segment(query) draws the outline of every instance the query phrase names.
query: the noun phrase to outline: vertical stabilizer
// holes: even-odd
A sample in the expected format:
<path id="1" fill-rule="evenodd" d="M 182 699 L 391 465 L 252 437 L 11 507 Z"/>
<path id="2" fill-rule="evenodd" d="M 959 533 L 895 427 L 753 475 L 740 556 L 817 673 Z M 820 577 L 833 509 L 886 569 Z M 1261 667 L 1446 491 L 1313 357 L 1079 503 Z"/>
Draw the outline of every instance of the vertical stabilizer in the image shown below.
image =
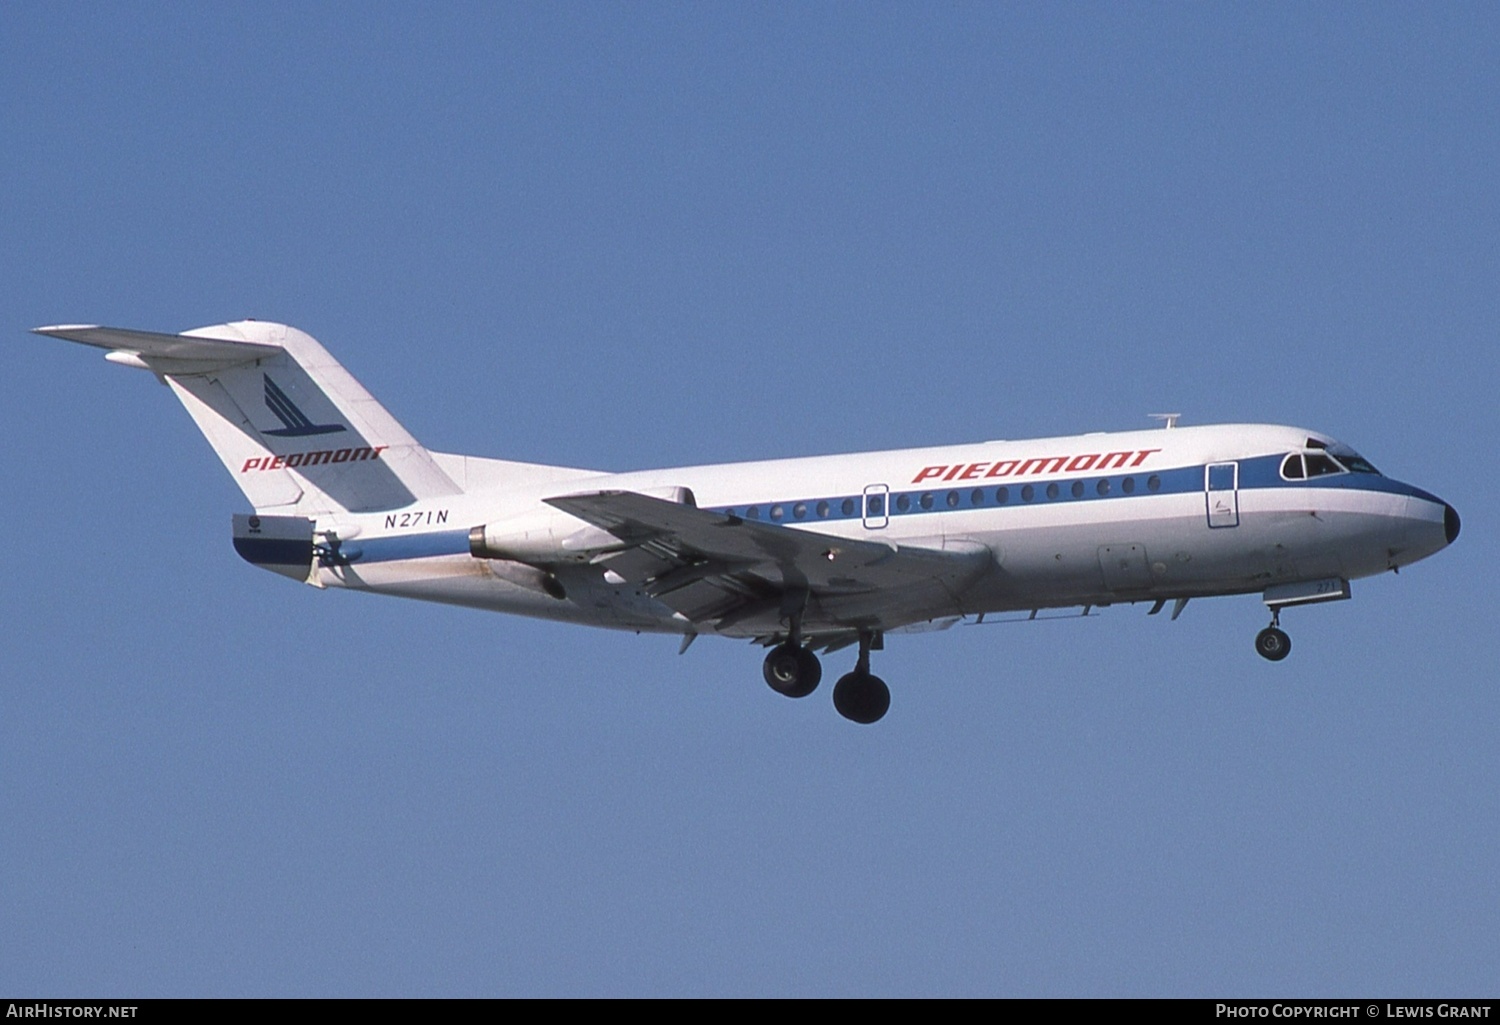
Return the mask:
<path id="1" fill-rule="evenodd" d="M 398 508 L 422 499 L 457 494 L 461 490 L 428 453 L 317 341 L 299 330 L 275 323 L 242 321 L 171 335 L 87 326 L 40 328 L 39 333 L 105 348 L 111 361 L 152 370 L 169 383 L 257 512 L 308 515 L 345 510 L 358 512 Z"/>

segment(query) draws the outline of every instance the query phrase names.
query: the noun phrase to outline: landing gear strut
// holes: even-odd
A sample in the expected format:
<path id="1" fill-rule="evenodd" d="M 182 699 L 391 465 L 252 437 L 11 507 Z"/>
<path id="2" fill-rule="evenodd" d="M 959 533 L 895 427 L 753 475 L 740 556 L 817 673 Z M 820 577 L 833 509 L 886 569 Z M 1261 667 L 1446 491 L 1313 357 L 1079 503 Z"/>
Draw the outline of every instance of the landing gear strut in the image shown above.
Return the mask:
<path id="1" fill-rule="evenodd" d="M 859 635 L 859 655 L 855 669 L 838 680 L 834 688 L 833 697 L 835 708 L 843 717 L 862 724 L 870 724 L 882 719 L 890 706 L 890 692 L 884 681 L 869 671 L 869 654 L 874 638 L 874 631 L 862 630 Z"/>
<path id="2" fill-rule="evenodd" d="M 1255 647 L 1258 654 L 1269 661 L 1278 662 L 1286 658 L 1291 651 L 1291 640 L 1288 634 L 1279 628 L 1279 609 L 1273 610 L 1271 625 L 1259 632 L 1255 640 Z"/>

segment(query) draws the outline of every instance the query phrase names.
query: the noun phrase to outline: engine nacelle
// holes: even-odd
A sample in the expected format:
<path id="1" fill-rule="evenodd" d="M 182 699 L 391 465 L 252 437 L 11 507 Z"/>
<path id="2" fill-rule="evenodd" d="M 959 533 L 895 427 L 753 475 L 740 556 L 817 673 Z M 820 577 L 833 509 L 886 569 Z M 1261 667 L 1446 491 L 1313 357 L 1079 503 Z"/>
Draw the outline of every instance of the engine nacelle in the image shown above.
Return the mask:
<path id="1" fill-rule="evenodd" d="M 542 514 L 472 527 L 469 534 L 471 554 L 478 558 L 507 560 L 535 565 L 551 565 L 570 562 L 586 562 L 598 554 L 623 547 L 619 540 L 607 532 L 556 510 L 549 515 Z"/>
<path id="2" fill-rule="evenodd" d="M 625 549 L 628 545 L 612 534 L 563 511 L 542 505 L 532 511 L 472 528 L 469 536 L 471 554 L 477 558 L 507 560 L 537 566 L 548 566 L 566 563 L 587 563 L 604 554 Z M 695 505 L 693 493 L 685 487 L 644 489 L 640 493 L 682 504 Z"/>

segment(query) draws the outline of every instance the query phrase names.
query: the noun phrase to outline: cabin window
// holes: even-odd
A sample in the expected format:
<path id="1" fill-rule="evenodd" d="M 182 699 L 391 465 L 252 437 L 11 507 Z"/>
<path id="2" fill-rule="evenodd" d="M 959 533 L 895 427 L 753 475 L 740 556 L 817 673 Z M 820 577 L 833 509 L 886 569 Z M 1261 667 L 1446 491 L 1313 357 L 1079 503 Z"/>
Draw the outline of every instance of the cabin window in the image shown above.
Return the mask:
<path id="1" fill-rule="evenodd" d="M 1128 495 L 1133 493 L 1135 489 L 1135 482 L 1133 477 L 1127 477 L 1123 479 L 1121 486 L 1123 492 Z"/>
<path id="2" fill-rule="evenodd" d="M 771 507 L 769 511 L 770 518 L 775 521 L 780 521 L 784 516 L 784 508 L 779 503 Z"/>
<path id="3" fill-rule="evenodd" d="M 1281 467 L 1281 474 L 1284 479 L 1293 480 L 1299 480 L 1304 479 L 1305 475 L 1303 464 L 1303 456 L 1299 453 L 1292 453 L 1285 458 Z"/>
<path id="4" fill-rule="evenodd" d="M 829 503 L 826 501 L 819 501 L 815 507 L 818 517 L 823 518 L 827 518 L 831 512 Z"/>
<path id="5" fill-rule="evenodd" d="M 1148 490 L 1154 493 L 1159 491 L 1161 486 L 1161 481 L 1158 475 L 1153 474 L 1148 478 L 1147 483 Z"/>
<path id="6" fill-rule="evenodd" d="M 1009 495 L 1008 488 L 1004 487 L 1000 487 L 996 489 L 995 500 L 997 504 L 1003 505 L 1007 503 Z"/>
<path id="7" fill-rule="evenodd" d="M 759 510 L 757 506 L 751 506 L 747 508 L 745 515 L 747 519 L 758 519 L 760 514 Z"/>
<path id="8" fill-rule="evenodd" d="M 901 494 L 897 497 L 896 506 L 899 511 L 904 512 L 908 511 L 911 506 L 911 499 L 909 494 Z"/>
<path id="9" fill-rule="evenodd" d="M 1071 487 L 1071 493 L 1074 498 L 1082 498 L 1085 489 L 1083 481 L 1075 481 Z"/>
<path id="10" fill-rule="evenodd" d="M 876 517 L 884 515 L 884 498 L 880 495 L 868 495 L 866 504 L 867 516 Z"/>
<path id="11" fill-rule="evenodd" d="M 973 506 L 981 506 L 984 502 L 984 498 L 985 492 L 981 489 L 976 489 L 971 492 L 970 501 Z"/>
<path id="12" fill-rule="evenodd" d="M 1060 493 L 1060 489 L 1057 483 L 1053 482 L 1047 486 L 1046 492 L 1048 499 L 1056 499 Z"/>
<path id="13" fill-rule="evenodd" d="M 855 509 L 855 501 L 851 498 L 845 498 L 841 504 L 841 510 L 844 516 L 853 516 Z"/>
<path id="14" fill-rule="evenodd" d="M 1024 502 L 1031 502 L 1033 499 L 1035 494 L 1035 490 L 1033 486 L 1028 484 L 1024 486 L 1021 491 L 1021 497 Z"/>
<path id="15" fill-rule="evenodd" d="M 1109 480 L 1105 479 L 1100 479 L 1096 485 L 1096 493 L 1101 497 L 1106 496 L 1111 492 L 1111 486 Z"/>
<path id="16" fill-rule="evenodd" d="M 930 493 L 923 493 L 919 501 L 922 509 L 929 510 L 933 507 L 934 501 L 934 496 Z"/>
<path id="17" fill-rule="evenodd" d="M 946 497 L 946 504 L 951 508 L 955 508 L 959 505 L 960 499 L 960 494 L 956 491 L 950 491 Z"/>
<path id="18" fill-rule="evenodd" d="M 805 518 L 807 511 L 807 507 L 805 503 L 798 502 L 793 506 L 793 517 L 799 520 Z"/>

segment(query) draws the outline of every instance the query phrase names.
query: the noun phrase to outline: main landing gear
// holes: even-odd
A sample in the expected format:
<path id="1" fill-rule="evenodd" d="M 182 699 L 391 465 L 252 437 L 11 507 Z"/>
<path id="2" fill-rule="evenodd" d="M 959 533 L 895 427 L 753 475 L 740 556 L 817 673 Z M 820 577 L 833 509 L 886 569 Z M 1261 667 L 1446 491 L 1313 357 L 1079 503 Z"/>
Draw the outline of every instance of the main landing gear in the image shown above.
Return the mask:
<path id="1" fill-rule="evenodd" d="M 1255 639 L 1255 648 L 1258 654 L 1269 661 L 1278 662 L 1286 658 L 1291 651 L 1291 640 L 1288 634 L 1279 628 L 1279 608 L 1272 611 L 1272 621 L 1270 625 L 1258 633 Z"/>
<path id="2" fill-rule="evenodd" d="M 768 685 L 779 693 L 792 698 L 800 698 L 811 694 L 821 680 L 821 664 L 811 650 L 789 641 L 776 646 L 767 655 L 763 665 L 763 675 Z"/>
<path id="3" fill-rule="evenodd" d="M 821 678 L 821 664 L 812 651 L 802 645 L 802 615 L 800 609 L 789 614 L 790 633 L 787 640 L 773 648 L 767 655 L 763 665 L 763 677 L 772 689 L 788 697 L 799 698 L 809 695 L 817 686 Z"/>
<path id="4" fill-rule="evenodd" d="M 839 679 L 834 688 L 833 699 L 836 710 L 844 717 L 860 724 L 871 724 L 881 719 L 890 707 L 890 692 L 885 682 L 869 671 L 869 653 L 873 637 L 872 631 L 860 631 L 858 660 L 854 670 Z"/>
<path id="5" fill-rule="evenodd" d="M 834 687 L 833 700 L 835 708 L 843 717 L 862 724 L 873 724 L 885 715 L 890 705 L 890 691 L 884 682 L 869 671 L 869 654 L 876 637 L 874 631 L 860 631 L 858 659 L 855 670 L 840 678 Z M 776 646 L 767 654 L 763 666 L 763 677 L 772 689 L 788 697 L 801 698 L 811 694 L 821 680 L 822 669 L 818 658 L 800 643 L 800 630 L 794 630 L 791 639 Z"/>

